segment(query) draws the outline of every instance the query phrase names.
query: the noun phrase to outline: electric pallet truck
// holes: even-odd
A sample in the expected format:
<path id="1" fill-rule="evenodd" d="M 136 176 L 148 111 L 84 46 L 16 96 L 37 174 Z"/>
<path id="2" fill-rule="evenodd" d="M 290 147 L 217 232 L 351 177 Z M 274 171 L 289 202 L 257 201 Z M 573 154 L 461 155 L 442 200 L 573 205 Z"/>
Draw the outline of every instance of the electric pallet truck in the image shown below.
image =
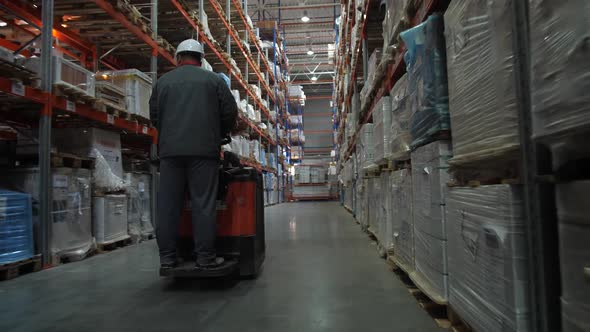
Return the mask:
<path id="1" fill-rule="evenodd" d="M 257 277 L 265 257 L 264 209 L 262 176 L 256 169 L 242 166 L 237 155 L 226 151 L 219 169 L 219 189 L 217 201 L 217 226 L 216 249 L 217 256 L 224 257 L 225 263 L 219 267 L 208 269 L 199 269 L 195 267 L 193 252 L 194 247 L 191 217 L 190 198 L 186 200 L 179 229 L 178 252 L 180 263 L 178 267 L 161 272 L 162 276 L 181 278 L 199 278 L 233 276 L 248 277 Z M 223 143 L 228 144 L 227 138 Z"/>

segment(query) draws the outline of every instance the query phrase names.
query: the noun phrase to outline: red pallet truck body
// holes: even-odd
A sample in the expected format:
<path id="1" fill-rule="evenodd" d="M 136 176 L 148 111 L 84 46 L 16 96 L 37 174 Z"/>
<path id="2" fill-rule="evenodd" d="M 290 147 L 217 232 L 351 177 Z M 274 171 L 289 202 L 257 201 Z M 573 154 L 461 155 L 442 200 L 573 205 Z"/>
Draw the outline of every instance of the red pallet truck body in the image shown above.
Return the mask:
<path id="1" fill-rule="evenodd" d="M 179 238 L 178 242 L 179 256 L 184 262 L 177 268 L 171 270 L 167 276 L 195 278 L 204 277 L 218 277 L 238 274 L 243 277 L 255 277 L 261 269 L 265 256 L 264 209 L 262 176 L 256 169 L 240 166 L 238 157 L 229 152 L 225 152 L 223 161 L 220 167 L 219 190 L 217 208 L 217 230 L 216 245 L 217 255 L 225 258 L 226 262 L 219 268 L 207 270 L 196 269 L 192 255 L 194 245 L 191 215 L 190 200 L 187 196 L 179 229 Z"/>

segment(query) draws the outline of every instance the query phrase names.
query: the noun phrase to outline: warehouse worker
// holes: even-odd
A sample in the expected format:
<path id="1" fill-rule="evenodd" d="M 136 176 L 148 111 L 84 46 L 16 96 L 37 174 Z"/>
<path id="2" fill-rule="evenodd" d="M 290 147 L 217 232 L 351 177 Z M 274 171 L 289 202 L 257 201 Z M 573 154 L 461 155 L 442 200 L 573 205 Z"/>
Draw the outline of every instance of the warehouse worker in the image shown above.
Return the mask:
<path id="1" fill-rule="evenodd" d="M 190 191 L 192 212 L 193 236 L 195 244 L 195 255 L 197 268 L 214 268 L 223 265 L 223 258 L 216 256 L 214 245 L 216 233 L 216 201 L 218 189 L 218 173 L 221 140 L 233 130 L 237 115 L 237 106 L 234 98 L 225 81 L 214 73 L 200 68 L 204 53 L 203 46 L 195 40 L 189 39 L 180 43 L 176 51 L 177 68 L 163 75 L 154 86 L 150 101 L 150 116 L 159 133 L 160 183 L 158 195 L 156 233 L 160 256 L 161 269 L 170 269 L 177 265 L 176 244 L 186 188 Z"/>

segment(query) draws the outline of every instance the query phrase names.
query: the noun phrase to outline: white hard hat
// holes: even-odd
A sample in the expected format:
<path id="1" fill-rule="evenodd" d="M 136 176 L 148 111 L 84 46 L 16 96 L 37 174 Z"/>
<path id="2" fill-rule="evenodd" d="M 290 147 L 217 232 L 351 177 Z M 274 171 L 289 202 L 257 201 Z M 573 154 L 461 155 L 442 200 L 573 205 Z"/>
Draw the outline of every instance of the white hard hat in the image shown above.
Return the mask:
<path id="1" fill-rule="evenodd" d="M 181 42 L 176 49 L 176 51 L 175 55 L 176 57 L 179 53 L 186 52 L 194 52 L 199 53 L 204 56 L 204 49 L 201 43 L 193 39 L 188 39 Z"/>

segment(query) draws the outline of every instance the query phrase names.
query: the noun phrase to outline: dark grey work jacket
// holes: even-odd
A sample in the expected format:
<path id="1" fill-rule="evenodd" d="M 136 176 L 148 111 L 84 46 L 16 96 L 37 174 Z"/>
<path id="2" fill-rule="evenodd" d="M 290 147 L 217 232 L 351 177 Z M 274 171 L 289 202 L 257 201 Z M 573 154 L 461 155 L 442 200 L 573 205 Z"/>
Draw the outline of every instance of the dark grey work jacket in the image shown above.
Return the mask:
<path id="1" fill-rule="evenodd" d="M 225 81 L 214 73 L 192 65 L 183 65 L 163 75 L 154 86 L 150 100 L 150 116 L 159 133 L 159 154 L 160 158 L 180 156 L 191 156 L 207 158 L 219 158 L 220 152 L 220 140 L 233 130 L 238 112 L 235 100 Z"/>

